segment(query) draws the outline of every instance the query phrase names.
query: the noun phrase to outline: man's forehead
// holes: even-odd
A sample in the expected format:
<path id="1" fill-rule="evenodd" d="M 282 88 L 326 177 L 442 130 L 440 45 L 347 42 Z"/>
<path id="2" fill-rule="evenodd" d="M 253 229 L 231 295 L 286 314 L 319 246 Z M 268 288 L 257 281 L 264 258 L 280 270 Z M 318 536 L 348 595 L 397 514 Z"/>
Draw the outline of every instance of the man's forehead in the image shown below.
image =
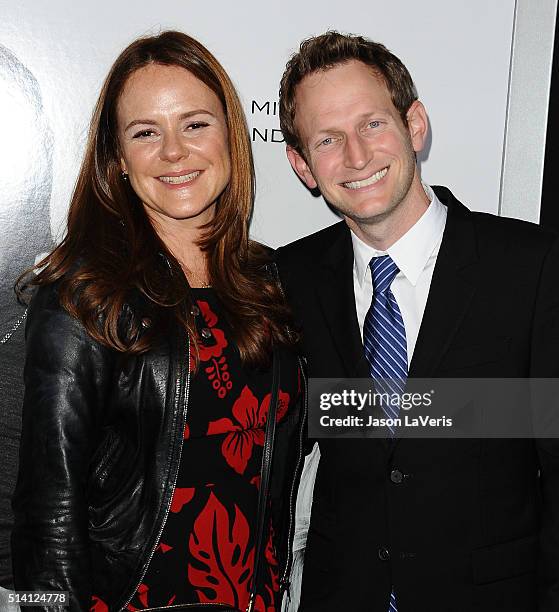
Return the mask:
<path id="1" fill-rule="evenodd" d="M 296 91 L 303 84 L 307 86 L 316 86 L 325 78 L 327 79 L 338 74 L 342 75 L 350 73 L 354 74 L 358 72 L 373 78 L 379 86 L 386 87 L 385 79 L 381 71 L 376 67 L 365 63 L 360 60 L 354 59 L 343 61 L 316 70 L 305 76 L 296 87 Z"/>
<path id="2" fill-rule="evenodd" d="M 359 62 L 353 62 L 353 65 L 346 63 L 313 73 L 305 77 L 297 87 L 295 94 L 295 122 L 300 126 L 315 127 L 336 119 L 349 119 L 349 116 L 357 118 L 373 113 L 381 113 L 392 116 L 396 111 L 389 92 L 384 81 L 374 69 Z"/>

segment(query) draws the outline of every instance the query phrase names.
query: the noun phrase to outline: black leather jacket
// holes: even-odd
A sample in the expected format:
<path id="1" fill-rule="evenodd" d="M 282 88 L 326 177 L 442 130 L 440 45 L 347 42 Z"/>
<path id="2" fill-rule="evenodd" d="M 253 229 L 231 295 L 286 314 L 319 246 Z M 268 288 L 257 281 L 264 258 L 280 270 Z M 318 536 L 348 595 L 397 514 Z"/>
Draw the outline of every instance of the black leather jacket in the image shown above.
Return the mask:
<path id="1" fill-rule="evenodd" d="M 19 478 L 14 499 L 15 526 L 12 537 L 15 581 L 17 590 L 69 591 L 71 610 L 89 610 L 92 594 L 100 597 L 112 611 L 124 609 L 142 580 L 167 518 L 178 471 L 187 414 L 190 378 L 188 334 L 175 325 L 156 347 L 142 355 L 126 356 L 100 345 L 89 336 L 82 325 L 60 306 L 55 286 L 39 289 L 29 309 L 27 328 L 26 392 L 24 402 Z M 295 499 L 302 461 L 302 433 L 307 401 L 304 397 L 277 428 L 271 491 L 273 520 L 282 585 L 286 587 L 290 563 Z M 142 302 L 129 314 L 140 317 L 146 327 L 150 324 L 148 305 Z M 298 361 L 294 355 L 283 350 L 282 363 L 293 365 Z M 54 611 L 40 606 L 35 610 Z"/>

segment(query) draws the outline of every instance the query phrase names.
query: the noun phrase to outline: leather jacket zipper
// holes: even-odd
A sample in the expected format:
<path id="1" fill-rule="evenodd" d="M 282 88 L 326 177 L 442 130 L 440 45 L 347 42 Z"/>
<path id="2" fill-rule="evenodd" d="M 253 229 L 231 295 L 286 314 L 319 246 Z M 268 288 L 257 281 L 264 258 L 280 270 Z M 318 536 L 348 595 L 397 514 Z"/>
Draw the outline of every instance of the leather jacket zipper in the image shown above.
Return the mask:
<path id="1" fill-rule="evenodd" d="M 303 457 L 303 443 L 304 429 L 308 408 L 308 395 L 307 380 L 301 357 L 298 355 L 298 362 L 303 382 L 303 406 L 299 431 L 299 444 L 298 455 L 289 498 L 289 524 L 287 544 L 288 548 L 286 563 L 283 576 L 280 581 L 280 593 L 289 588 L 288 574 L 291 568 L 293 554 L 292 547 L 292 542 L 295 519 L 295 503 L 294 498 L 297 492 L 295 485 Z"/>
<path id="2" fill-rule="evenodd" d="M 289 524 L 287 544 L 288 549 L 287 554 L 286 563 L 283 575 L 280 580 L 280 593 L 289 589 L 288 575 L 291 569 L 293 554 L 292 547 L 293 549 L 292 541 L 295 518 L 295 507 L 294 496 L 296 495 L 295 486 L 303 457 L 303 445 L 304 427 L 308 410 L 308 393 L 307 380 L 302 358 L 298 355 L 298 362 L 303 382 L 303 390 L 304 394 L 303 405 L 303 412 L 299 432 L 299 448 L 297 461 L 291 487 L 289 502 Z M 274 260 L 270 267 L 271 272 L 285 301 L 287 298 L 281 280 L 276 262 Z"/>
<path id="3" fill-rule="evenodd" d="M 139 581 L 124 604 L 118 609 L 122 612 L 130 602 L 132 598 L 137 591 L 149 567 L 150 563 L 157 548 L 170 511 L 173 495 L 178 477 L 178 466 L 176 472 L 174 479 L 171 492 L 163 520 L 156 539 L 154 547 L 151 551 L 142 571 Z M 189 365 L 190 347 L 190 338 L 187 334 L 187 357 L 186 362 L 187 366 L 186 381 L 183 406 L 183 422 L 186 427 L 186 419 L 187 415 L 190 386 L 190 369 Z M 181 370 L 175 384 L 175 407 L 177 407 L 182 384 Z M 183 441 L 181 434 L 179 445 L 178 461 L 177 465 L 180 466 L 180 462 L 182 454 Z"/>

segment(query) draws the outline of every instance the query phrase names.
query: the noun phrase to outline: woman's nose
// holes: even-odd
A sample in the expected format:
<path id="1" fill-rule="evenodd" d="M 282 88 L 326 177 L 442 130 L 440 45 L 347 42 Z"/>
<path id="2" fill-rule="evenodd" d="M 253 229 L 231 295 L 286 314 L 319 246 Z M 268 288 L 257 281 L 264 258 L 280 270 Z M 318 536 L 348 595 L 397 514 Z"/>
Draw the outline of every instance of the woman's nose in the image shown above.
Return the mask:
<path id="1" fill-rule="evenodd" d="M 179 135 L 170 132 L 163 137 L 160 157 L 164 160 L 175 162 L 183 158 L 189 157 L 189 150 L 187 145 Z"/>

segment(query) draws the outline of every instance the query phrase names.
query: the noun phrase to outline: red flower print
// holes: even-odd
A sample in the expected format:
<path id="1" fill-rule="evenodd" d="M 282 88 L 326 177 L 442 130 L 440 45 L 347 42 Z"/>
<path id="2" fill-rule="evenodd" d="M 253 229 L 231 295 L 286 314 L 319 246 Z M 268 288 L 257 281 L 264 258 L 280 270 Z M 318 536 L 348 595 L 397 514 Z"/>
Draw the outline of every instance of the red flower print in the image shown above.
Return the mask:
<path id="1" fill-rule="evenodd" d="M 210 330 L 213 340 L 210 346 L 206 346 L 200 337 L 198 337 L 198 354 L 200 363 L 205 362 L 210 362 L 204 370 L 212 387 L 216 392 L 219 398 L 223 399 L 231 389 L 233 385 L 226 357 L 223 353 L 223 349 L 228 346 L 228 342 L 222 329 L 215 327 L 218 321 L 218 317 L 211 309 L 207 301 L 198 300 L 197 303 L 206 325 L 206 328 Z M 194 371 L 196 361 L 195 356 L 194 347 L 191 343 L 190 358 L 190 371 Z"/>
<path id="2" fill-rule="evenodd" d="M 179 488 L 177 487 L 174 491 L 170 509 L 170 512 L 175 513 L 180 512 L 185 504 L 190 502 L 194 496 L 195 492 L 195 488 L 187 487 L 189 488 Z"/>
<path id="3" fill-rule="evenodd" d="M 173 547 L 168 545 L 161 542 L 157 548 L 157 551 L 159 551 L 163 553 L 163 554 L 169 551 L 170 549 L 171 551 Z"/>
<path id="4" fill-rule="evenodd" d="M 107 605 L 98 596 L 94 595 L 92 595 L 92 599 L 91 603 L 90 612 L 109 612 L 109 609 Z"/>
<path id="5" fill-rule="evenodd" d="M 290 397 L 288 393 L 285 393 L 280 390 L 278 394 L 278 405 L 276 415 L 276 422 L 280 422 L 285 415 L 289 407 L 289 401 Z M 268 394 L 264 399 L 263 404 L 265 412 L 267 416 L 269 409 L 269 405 L 271 398 L 271 394 Z"/>
<path id="6" fill-rule="evenodd" d="M 188 564 L 188 579 L 195 589 L 201 603 L 224 603 L 243 610 L 247 606 L 254 561 L 254 549 L 248 547 L 249 537 L 249 525 L 246 518 L 236 505 L 233 521 L 226 509 L 212 492 L 205 507 L 195 521 L 189 540 L 189 549 L 192 556 L 196 561 L 196 566 Z"/>
<path id="7" fill-rule="evenodd" d="M 232 411 L 238 425 L 227 418 L 222 418 L 209 423 L 207 435 L 228 433 L 222 444 L 222 453 L 228 464 L 239 474 L 243 474 L 252 454 L 253 444 L 263 446 L 264 440 L 264 429 L 270 401 L 272 394 L 267 394 L 259 406 L 258 400 L 246 384 L 233 406 Z M 289 394 L 280 391 L 277 415 L 277 421 L 284 417 L 289 404 Z"/>
<path id="8" fill-rule="evenodd" d="M 219 398 L 223 399 L 227 393 L 232 387 L 232 383 L 230 375 L 228 371 L 228 365 L 225 356 L 222 356 L 218 359 L 212 356 L 210 364 L 205 369 L 209 381 L 211 381 L 212 387 L 217 393 Z"/>
<path id="9" fill-rule="evenodd" d="M 215 343 L 210 346 L 204 346 L 201 341 L 199 344 L 199 355 L 200 361 L 204 362 L 209 360 L 213 357 L 221 357 L 223 349 L 228 345 L 228 343 L 224 333 L 220 328 L 215 327 L 218 321 L 217 315 L 215 315 L 206 301 L 198 300 L 197 302 L 203 317 L 214 338 Z"/>
<path id="10" fill-rule="evenodd" d="M 188 439 L 190 436 L 190 431 L 188 423 L 187 425 L 186 423 L 185 428 L 183 435 L 183 439 Z"/>
<path id="11" fill-rule="evenodd" d="M 135 607 L 132 603 L 129 603 L 126 608 L 129 612 L 138 612 L 146 608 L 150 608 L 149 599 L 149 586 L 145 584 L 141 584 L 133 597 L 137 597 L 139 602 L 142 607 L 140 608 Z M 175 599 L 176 599 L 176 595 L 173 595 L 169 600 L 166 605 L 172 605 Z"/>
<path id="12" fill-rule="evenodd" d="M 265 558 L 268 563 L 270 572 L 271 588 L 266 584 L 266 588 L 269 593 L 271 598 L 271 602 L 273 602 L 273 592 L 279 592 L 279 569 L 274 546 L 273 545 L 273 532 L 271 527 L 270 529 L 270 533 L 265 552 Z"/>
<path id="13" fill-rule="evenodd" d="M 134 597 L 136 597 L 143 608 L 137 608 L 130 603 L 127 605 L 127 609 L 131 612 L 135 612 L 144 608 L 149 607 L 148 598 L 149 586 L 145 584 L 140 584 L 136 592 Z"/>

